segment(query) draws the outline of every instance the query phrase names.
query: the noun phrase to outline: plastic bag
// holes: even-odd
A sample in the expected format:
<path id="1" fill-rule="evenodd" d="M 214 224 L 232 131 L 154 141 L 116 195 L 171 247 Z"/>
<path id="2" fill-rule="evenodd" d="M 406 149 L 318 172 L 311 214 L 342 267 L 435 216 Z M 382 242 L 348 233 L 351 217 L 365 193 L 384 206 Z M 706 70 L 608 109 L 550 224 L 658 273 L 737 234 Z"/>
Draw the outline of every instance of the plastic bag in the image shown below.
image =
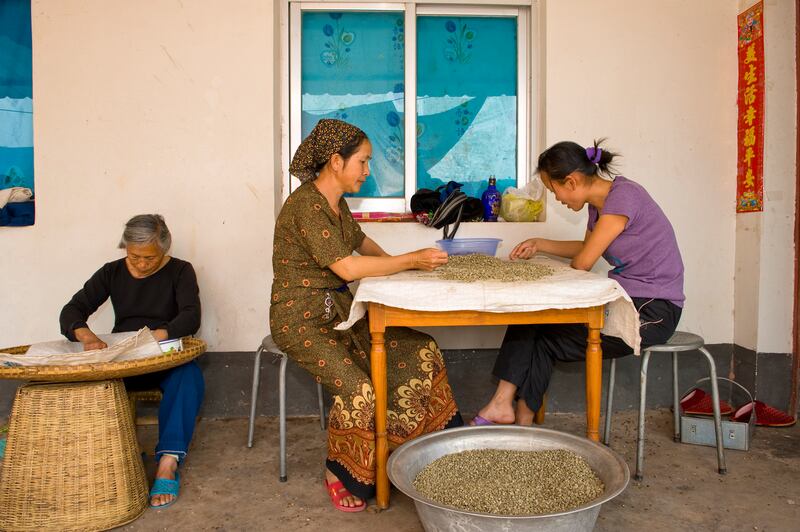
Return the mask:
<path id="1" fill-rule="evenodd" d="M 509 222 L 533 222 L 538 220 L 544 208 L 543 195 L 544 187 L 539 177 L 535 175 L 525 186 L 520 188 L 508 187 L 504 192 L 502 196 L 500 211 L 500 216 L 505 220 Z"/>

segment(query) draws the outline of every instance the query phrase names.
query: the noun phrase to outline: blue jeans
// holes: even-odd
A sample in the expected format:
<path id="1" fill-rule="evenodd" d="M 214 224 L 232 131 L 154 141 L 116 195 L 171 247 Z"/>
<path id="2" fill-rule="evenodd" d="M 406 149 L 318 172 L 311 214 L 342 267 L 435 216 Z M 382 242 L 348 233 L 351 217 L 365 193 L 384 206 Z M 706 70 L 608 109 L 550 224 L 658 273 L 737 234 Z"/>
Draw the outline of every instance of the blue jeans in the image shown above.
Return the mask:
<path id="1" fill-rule="evenodd" d="M 126 387 L 131 390 L 148 389 L 158 387 L 163 395 L 159 408 L 158 418 L 159 422 L 159 439 L 155 450 L 157 461 L 163 453 L 176 454 L 182 462 L 186 454 L 194 432 L 195 424 L 204 395 L 204 379 L 200 368 L 194 360 L 186 364 L 164 371 L 124 379 Z"/>

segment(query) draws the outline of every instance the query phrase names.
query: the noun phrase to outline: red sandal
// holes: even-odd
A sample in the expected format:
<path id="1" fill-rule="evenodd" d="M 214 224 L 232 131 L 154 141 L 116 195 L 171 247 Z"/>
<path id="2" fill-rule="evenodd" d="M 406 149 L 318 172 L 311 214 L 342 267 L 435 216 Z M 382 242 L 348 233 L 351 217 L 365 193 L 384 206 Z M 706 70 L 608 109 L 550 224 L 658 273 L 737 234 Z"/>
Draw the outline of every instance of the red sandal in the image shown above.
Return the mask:
<path id="1" fill-rule="evenodd" d="M 692 388 L 680 401 L 680 406 L 685 414 L 713 416 L 713 403 L 711 395 L 698 388 Z M 725 401 L 721 399 L 719 401 L 721 415 L 727 415 L 733 412 L 733 408 Z"/>
<path id="2" fill-rule="evenodd" d="M 783 412 L 760 401 L 754 401 L 741 406 L 731 418 L 732 421 L 748 423 L 753 412 L 755 409 L 755 424 L 759 426 L 778 427 L 787 427 L 796 424 L 796 419 Z"/>
<path id="3" fill-rule="evenodd" d="M 326 478 L 324 481 L 329 496 L 335 508 L 344 512 L 359 512 L 366 509 L 366 502 L 362 500 L 361 504 L 352 507 L 343 505 L 340 501 L 344 498 L 353 496 L 344 486 L 341 481 L 336 481 L 329 484 Z"/>

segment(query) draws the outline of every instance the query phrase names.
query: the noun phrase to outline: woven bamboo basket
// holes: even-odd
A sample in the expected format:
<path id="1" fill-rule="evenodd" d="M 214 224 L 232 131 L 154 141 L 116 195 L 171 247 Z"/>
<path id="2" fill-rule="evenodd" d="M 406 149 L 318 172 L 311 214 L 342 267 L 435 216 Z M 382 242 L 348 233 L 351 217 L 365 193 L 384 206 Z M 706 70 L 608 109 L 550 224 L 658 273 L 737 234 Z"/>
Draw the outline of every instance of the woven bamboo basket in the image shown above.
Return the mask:
<path id="1" fill-rule="evenodd" d="M 188 362 L 203 353 L 206 348 L 205 342 L 199 339 L 191 337 L 182 338 L 184 348 L 180 351 L 168 353 L 139 360 L 97 363 L 71 366 L 24 366 L 8 367 L 0 366 L 0 379 L 15 379 L 31 381 L 60 382 L 78 382 L 117 379 L 165 370 Z M 0 349 L 3 353 L 24 355 L 29 346 Z"/>
<path id="2" fill-rule="evenodd" d="M 28 384 L 18 388 L 11 415 L 6 456 L 0 471 L 0 530 L 104 530 L 125 524 L 137 518 L 147 507 L 147 482 L 143 464 L 139 454 L 128 400 L 122 380 L 84 383 Z"/>

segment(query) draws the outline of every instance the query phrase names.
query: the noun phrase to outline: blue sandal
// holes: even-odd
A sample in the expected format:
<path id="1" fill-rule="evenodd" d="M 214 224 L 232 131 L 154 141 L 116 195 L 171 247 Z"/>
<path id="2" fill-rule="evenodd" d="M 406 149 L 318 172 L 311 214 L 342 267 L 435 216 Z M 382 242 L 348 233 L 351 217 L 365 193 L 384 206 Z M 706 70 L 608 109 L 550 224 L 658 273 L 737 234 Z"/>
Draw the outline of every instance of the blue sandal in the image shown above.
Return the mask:
<path id="1" fill-rule="evenodd" d="M 180 475 L 176 472 L 174 480 L 160 478 L 156 478 L 149 495 L 150 499 L 157 495 L 173 495 L 174 497 L 171 502 L 161 505 L 157 505 L 149 504 L 151 508 L 160 509 L 167 508 L 178 500 L 179 489 L 180 485 Z"/>

